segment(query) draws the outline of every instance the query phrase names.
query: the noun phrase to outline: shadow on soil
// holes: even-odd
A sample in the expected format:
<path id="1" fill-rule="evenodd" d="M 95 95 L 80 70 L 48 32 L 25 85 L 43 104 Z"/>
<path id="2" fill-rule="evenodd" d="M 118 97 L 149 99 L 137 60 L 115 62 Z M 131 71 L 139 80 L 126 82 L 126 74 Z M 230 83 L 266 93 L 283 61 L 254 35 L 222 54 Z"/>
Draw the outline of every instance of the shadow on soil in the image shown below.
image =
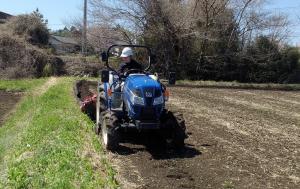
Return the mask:
<path id="1" fill-rule="evenodd" d="M 172 149 L 168 148 L 159 148 L 151 146 L 152 147 L 146 146 L 146 148 L 145 149 L 141 148 L 134 148 L 121 145 L 120 145 L 119 149 L 116 152 L 120 155 L 129 155 L 134 154 L 140 151 L 146 151 L 150 153 L 153 159 L 158 160 L 162 160 L 178 158 L 192 158 L 202 154 L 201 152 L 194 148 L 189 146 L 185 146 L 183 149 L 179 150 Z"/>
<path id="2" fill-rule="evenodd" d="M 122 139 L 119 148 L 114 152 L 120 155 L 130 155 L 145 151 L 150 153 L 153 159 L 158 160 L 170 159 L 177 158 L 195 158 L 193 157 L 203 154 L 192 145 L 186 143 L 184 147 L 180 149 L 177 149 L 172 146 L 157 133 L 140 133 L 134 131 L 130 132 L 122 133 Z"/>
<path id="3" fill-rule="evenodd" d="M 13 110 L 15 106 L 19 101 L 21 98 L 23 94 L 20 92 L 9 92 L 1 91 L 0 89 L 0 128 L 6 119 L 9 113 Z"/>

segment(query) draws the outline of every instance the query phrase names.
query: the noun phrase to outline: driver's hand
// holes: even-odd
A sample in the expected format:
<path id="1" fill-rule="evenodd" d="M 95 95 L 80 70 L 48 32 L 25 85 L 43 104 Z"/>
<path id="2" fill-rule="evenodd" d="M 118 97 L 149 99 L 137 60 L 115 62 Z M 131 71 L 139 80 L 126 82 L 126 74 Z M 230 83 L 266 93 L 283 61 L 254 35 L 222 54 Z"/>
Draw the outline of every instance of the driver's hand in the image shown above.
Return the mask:
<path id="1" fill-rule="evenodd" d="M 119 75 L 120 79 L 125 79 L 126 77 L 124 73 L 120 73 Z"/>

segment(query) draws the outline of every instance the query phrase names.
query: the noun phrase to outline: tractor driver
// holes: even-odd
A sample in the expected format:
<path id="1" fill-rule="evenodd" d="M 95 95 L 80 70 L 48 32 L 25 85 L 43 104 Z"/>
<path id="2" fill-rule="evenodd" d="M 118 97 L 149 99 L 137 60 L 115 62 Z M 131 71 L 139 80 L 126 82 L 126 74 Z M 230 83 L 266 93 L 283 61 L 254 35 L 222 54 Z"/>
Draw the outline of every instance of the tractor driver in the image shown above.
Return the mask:
<path id="1" fill-rule="evenodd" d="M 123 63 L 120 66 L 119 73 L 123 73 L 122 74 L 126 71 L 133 69 L 140 70 L 142 70 L 142 65 L 137 62 L 132 58 L 133 54 L 133 50 L 131 48 L 127 47 L 125 47 L 122 52 L 121 56 L 120 56 L 122 60 Z"/>
<path id="2" fill-rule="evenodd" d="M 122 62 L 121 64 L 118 72 L 122 75 L 124 75 L 125 72 L 129 70 L 135 69 L 138 70 L 142 70 L 142 65 L 137 62 L 132 58 L 133 54 L 133 50 L 131 48 L 127 47 L 126 47 L 122 50 L 122 54 L 120 56 L 122 60 Z M 113 102 L 115 102 L 115 106 L 117 107 L 119 107 L 123 104 L 122 103 L 121 95 L 116 93 L 113 97 Z M 124 82 L 120 83 L 118 83 L 115 87 L 115 91 L 118 92 L 124 91 L 123 90 Z"/>

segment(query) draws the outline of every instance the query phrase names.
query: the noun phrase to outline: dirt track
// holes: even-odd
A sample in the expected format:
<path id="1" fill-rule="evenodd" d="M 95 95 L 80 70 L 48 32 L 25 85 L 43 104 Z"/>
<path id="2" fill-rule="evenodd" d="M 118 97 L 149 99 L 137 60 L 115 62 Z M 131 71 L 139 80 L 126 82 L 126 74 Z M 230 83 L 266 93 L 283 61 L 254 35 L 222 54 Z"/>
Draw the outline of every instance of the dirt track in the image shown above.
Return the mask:
<path id="1" fill-rule="evenodd" d="M 176 152 L 169 148 L 155 148 L 147 141 L 145 136 L 128 136 L 129 140 L 124 142 L 116 153 L 108 153 L 109 157 L 119 173 L 118 176 L 123 188 L 299 188 L 300 184 L 300 92 L 294 92 L 227 89 L 216 89 L 172 87 L 169 105 L 170 109 L 184 113 L 189 134 L 189 138 L 186 142 L 186 148 L 180 152 Z"/>
<path id="2" fill-rule="evenodd" d="M 9 92 L 0 91 L 0 128 L 3 123 L 4 120 L 8 114 L 14 107 L 17 102 L 18 102 L 21 97 L 21 95 L 17 93 L 13 93 Z"/>

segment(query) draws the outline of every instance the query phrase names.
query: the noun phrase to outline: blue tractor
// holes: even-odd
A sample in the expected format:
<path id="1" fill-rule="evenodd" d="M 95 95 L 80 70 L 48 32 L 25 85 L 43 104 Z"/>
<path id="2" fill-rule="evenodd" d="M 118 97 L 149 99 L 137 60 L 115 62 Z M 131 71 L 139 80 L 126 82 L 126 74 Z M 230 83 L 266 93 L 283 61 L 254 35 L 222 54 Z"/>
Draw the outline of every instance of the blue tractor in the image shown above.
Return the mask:
<path id="1" fill-rule="evenodd" d="M 136 130 L 140 132 L 145 132 L 150 130 L 158 132 L 168 143 L 177 148 L 182 148 L 184 145 L 184 141 L 187 137 L 186 132 L 185 122 L 182 114 L 173 113 L 165 108 L 165 104 L 169 97 L 169 93 L 165 86 L 160 82 L 157 76 L 147 72 L 151 67 L 153 57 L 149 48 L 145 46 L 133 45 L 112 45 L 106 52 L 102 53 L 102 61 L 104 61 L 107 69 L 102 71 L 101 75 L 101 79 L 98 83 L 98 89 L 96 109 L 96 117 L 95 132 L 100 135 L 102 135 L 101 139 L 104 147 L 108 150 L 115 151 L 118 146 L 123 133 L 132 129 Z M 113 48 L 124 48 L 122 47 L 142 48 L 147 49 L 149 57 L 148 62 L 148 67 L 144 70 L 139 70 L 135 69 L 129 70 L 121 75 L 109 65 L 109 57 Z"/>

